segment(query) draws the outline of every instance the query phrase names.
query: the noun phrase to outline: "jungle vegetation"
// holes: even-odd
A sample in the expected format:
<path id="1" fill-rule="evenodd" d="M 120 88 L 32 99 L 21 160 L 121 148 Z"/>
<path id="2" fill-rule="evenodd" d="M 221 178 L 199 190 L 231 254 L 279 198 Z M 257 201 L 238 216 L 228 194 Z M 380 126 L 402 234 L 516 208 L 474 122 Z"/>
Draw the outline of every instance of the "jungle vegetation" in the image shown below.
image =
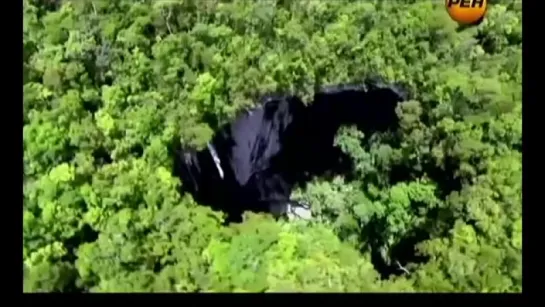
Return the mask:
<path id="1" fill-rule="evenodd" d="M 25 292 L 514 292 L 522 292 L 522 23 L 521 1 L 490 1 L 486 18 L 478 25 L 464 28 L 449 18 L 442 1 L 422 0 L 377 1 L 273 0 L 248 1 L 192 0 L 76 0 L 72 1 L 24 0 L 24 65 L 23 137 L 24 145 L 23 264 Z M 174 138 L 197 148 L 207 142 L 215 129 L 255 103 L 257 97 L 272 91 L 288 92 L 309 98 L 317 86 L 357 81 L 370 75 L 405 84 L 413 97 L 398 108 L 399 130 L 367 136 L 347 126 L 338 133 L 337 144 L 354 160 L 355 168 L 350 177 L 318 178 L 296 191 L 293 196 L 312 204 L 312 221 L 280 222 L 267 215 L 247 213 L 244 223 L 223 225 L 223 215 L 197 203 L 188 195 L 179 193 L 180 180 L 172 175 L 172 158 L 168 148 Z"/>

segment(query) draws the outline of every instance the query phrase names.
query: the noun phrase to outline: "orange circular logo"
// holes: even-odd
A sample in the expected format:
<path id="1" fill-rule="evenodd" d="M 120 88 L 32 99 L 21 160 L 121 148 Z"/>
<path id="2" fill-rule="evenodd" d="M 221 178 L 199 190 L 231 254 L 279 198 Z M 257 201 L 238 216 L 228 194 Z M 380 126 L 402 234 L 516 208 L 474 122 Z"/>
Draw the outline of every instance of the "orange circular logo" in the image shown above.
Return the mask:
<path id="1" fill-rule="evenodd" d="M 487 4 L 488 0 L 446 0 L 445 2 L 446 8 L 451 18 L 459 23 L 466 25 L 472 24 L 476 23 L 483 18 L 486 12 Z"/>

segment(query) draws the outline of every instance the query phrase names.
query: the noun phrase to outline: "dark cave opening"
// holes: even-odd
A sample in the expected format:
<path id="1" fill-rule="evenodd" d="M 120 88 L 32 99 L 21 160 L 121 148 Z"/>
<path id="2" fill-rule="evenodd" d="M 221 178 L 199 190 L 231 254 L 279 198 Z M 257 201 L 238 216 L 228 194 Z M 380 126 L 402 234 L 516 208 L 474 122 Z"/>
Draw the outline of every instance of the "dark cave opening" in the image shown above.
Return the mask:
<path id="1" fill-rule="evenodd" d="M 394 86 L 360 86 L 340 85 L 324 88 L 307 108 L 297 97 L 289 96 L 270 97 L 259 107 L 220 129 L 210 143 L 216 148 L 220 162 L 216 165 L 209 149 L 193 150 L 185 148 L 178 142 L 173 143 L 170 150 L 174 162 L 173 174 L 182 180 L 181 193 L 190 193 L 198 203 L 227 214 L 226 224 L 242 222 L 243 211 L 268 212 L 272 202 L 290 202 L 291 190 L 296 187 L 304 187 L 313 177 L 325 180 L 332 175 L 341 175 L 349 179 L 355 177 L 353 163 L 349 156 L 333 144 L 336 134 L 341 125 L 356 124 L 357 128 L 369 137 L 378 132 L 394 134 L 399 128 L 399 119 L 396 109 L 399 103 L 406 101 L 408 95 Z M 406 273 L 404 267 L 410 263 L 421 263 L 427 260 L 415 250 L 415 245 L 428 239 L 430 235 L 426 229 L 414 229 L 397 243 L 389 247 L 386 257 L 378 251 L 386 245 L 381 232 L 381 221 L 372 221 L 365 229 L 367 238 L 373 238 L 366 249 L 371 251 L 373 265 L 383 278 Z M 232 152 L 242 143 L 236 140 L 238 133 L 243 133 L 258 148 L 269 148 L 274 145 L 280 148 L 272 155 L 260 160 L 254 156 L 247 163 L 267 163 L 268 168 L 257 177 L 251 175 L 245 185 L 256 185 L 250 188 L 241 187 L 236 178 L 237 167 L 249 168 L 245 165 L 235 165 L 225 162 L 242 160 Z M 453 174 L 457 167 L 455 161 L 448 161 L 442 169 L 429 165 L 423 165 L 423 169 L 416 172 L 408 166 L 393 165 L 388 178 L 389 184 L 409 180 L 426 174 L 439 185 L 439 189 L 445 195 L 461 187 L 461 183 Z M 398 138 L 392 137 L 386 141 L 392 146 L 401 146 Z M 225 178 L 218 175 L 216 167 L 223 168 Z M 261 155 L 267 154 L 265 150 L 258 151 Z M 285 111 L 289 116 L 281 118 Z M 283 184 L 287 185 L 287 189 L 280 188 Z M 232 207 L 235 202 L 241 207 Z M 291 121 L 281 122 L 288 117 Z M 256 119 L 250 116 L 263 116 Z M 271 197 L 275 193 L 280 197 Z M 249 115 L 253 112 L 259 115 Z"/>

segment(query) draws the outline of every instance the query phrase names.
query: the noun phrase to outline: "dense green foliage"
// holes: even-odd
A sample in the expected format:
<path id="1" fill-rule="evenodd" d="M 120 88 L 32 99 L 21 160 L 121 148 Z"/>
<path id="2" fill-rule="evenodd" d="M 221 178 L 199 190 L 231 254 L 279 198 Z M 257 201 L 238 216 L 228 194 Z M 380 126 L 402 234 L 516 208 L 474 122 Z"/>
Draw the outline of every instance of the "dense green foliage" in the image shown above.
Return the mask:
<path id="1" fill-rule="evenodd" d="M 102 0 L 49 1 L 24 0 L 24 180 L 23 251 L 25 291 L 71 291 L 94 292 L 146 291 L 230 291 L 253 292 L 290 291 L 435 291 L 522 292 L 521 100 L 522 32 L 520 2 L 493 0 L 485 20 L 478 26 L 461 28 L 449 18 L 441 1 L 336 1 Z M 196 204 L 189 196 L 178 193 L 180 181 L 171 175 L 172 159 L 168 149 L 174 138 L 199 147 L 211 137 L 212 131 L 242 109 L 251 106 L 257 96 L 277 89 L 310 98 L 316 85 L 352 81 L 373 75 L 405 83 L 414 97 L 399 108 L 400 130 L 378 135 L 364 135 L 346 126 L 336 139 L 339 146 L 353 157 L 356 167 L 351 177 L 318 178 L 294 194 L 312 204 L 315 217 L 311 222 L 277 222 L 266 215 L 248 214 L 243 224 L 222 226 L 222 214 Z"/>

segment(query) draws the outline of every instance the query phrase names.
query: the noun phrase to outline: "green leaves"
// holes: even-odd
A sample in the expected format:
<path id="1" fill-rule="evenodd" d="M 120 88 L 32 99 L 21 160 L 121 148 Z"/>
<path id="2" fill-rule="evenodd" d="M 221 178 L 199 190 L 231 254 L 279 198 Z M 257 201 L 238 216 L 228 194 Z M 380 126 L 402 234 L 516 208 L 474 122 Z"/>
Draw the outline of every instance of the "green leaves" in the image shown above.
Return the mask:
<path id="1" fill-rule="evenodd" d="M 308 226 L 303 224 L 279 225 L 270 220 L 252 216 L 245 224 L 221 242 L 212 241 L 204 255 L 211 261 L 212 286 L 214 291 L 257 292 L 305 292 L 328 291 L 334 292 L 385 291 L 377 281 L 377 275 L 368 259 L 359 257 L 357 252 L 340 242 L 330 230 L 318 225 Z"/>
<path id="2" fill-rule="evenodd" d="M 503 265 L 502 263 L 516 263 L 521 256 L 506 250 L 491 246 L 479 239 L 472 227 L 457 221 L 449 239 L 441 241 L 437 240 L 430 241 L 422 247 L 424 251 L 437 255 L 417 274 L 416 283 L 424 291 L 502 292 L 511 291 L 520 291 L 520 262 L 517 268 Z M 505 270 L 513 270 L 508 272 Z"/>
<path id="3" fill-rule="evenodd" d="M 519 2 L 496 1 L 490 5 L 485 20 L 477 27 L 461 28 L 446 15 L 443 4 L 432 1 L 280 1 L 236 2 L 206 1 L 63 1 L 61 5 L 24 0 L 23 41 L 24 74 L 23 129 L 24 163 L 23 249 L 24 291 L 135 292 L 213 292 L 418 291 L 521 292 L 522 268 L 522 16 Z M 400 124 L 396 131 L 363 134 L 352 127 L 342 127 L 335 144 L 352 159 L 354 170 L 347 177 L 318 178 L 293 194 L 312 206 L 314 220 L 287 224 L 262 215 L 250 215 L 242 225 L 222 226 L 222 214 L 200 206 L 187 196 L 179 194 L 180 181 L 171 175 L 172 161 L 170 149 L 173 140 L 180 140 L 184 146 L 201 147 L 212 138 L 213 130 L 256 102 L 257 97 L 272 91 L 291 92 L 309 100 L 318 85 L 357 81 L 372 74 L 407 85 L 413 97 L 398 108 Z"/>

